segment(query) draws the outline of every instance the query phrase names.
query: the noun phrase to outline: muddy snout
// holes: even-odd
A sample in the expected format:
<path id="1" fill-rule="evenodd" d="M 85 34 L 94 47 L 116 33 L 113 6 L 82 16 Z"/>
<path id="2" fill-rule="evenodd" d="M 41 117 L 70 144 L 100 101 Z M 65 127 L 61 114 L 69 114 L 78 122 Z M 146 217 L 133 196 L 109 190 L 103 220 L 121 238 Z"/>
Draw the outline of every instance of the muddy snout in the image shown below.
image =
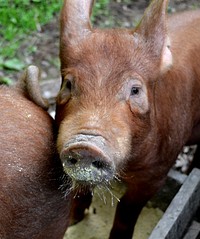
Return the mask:
<path id="1" fill-rule="evenodd" d="M 105 140 L 100 136 L 94 136 L 78 135 L 72 140 L 66 144 L 60 156 L 62 161 L 65 172 L 75 181 L 84 183 L 93 184 L 105 184 L 109 182 L 113 178 L 114 174 L 114 166 L 109 157 L 106 153 L 107 152 L 105 144 Z"/>

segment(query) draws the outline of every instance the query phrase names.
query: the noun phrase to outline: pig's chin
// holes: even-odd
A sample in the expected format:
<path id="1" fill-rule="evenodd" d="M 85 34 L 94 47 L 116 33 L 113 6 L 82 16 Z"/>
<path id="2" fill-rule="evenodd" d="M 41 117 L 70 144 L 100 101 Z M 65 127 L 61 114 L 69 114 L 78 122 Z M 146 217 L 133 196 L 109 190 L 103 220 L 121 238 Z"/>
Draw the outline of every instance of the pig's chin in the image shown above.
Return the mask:
<path id="1" fill-rule="evenodd" d="M 91 164 L 91 167 L 83 168 L 77 167 L 77 169 L 73 169 L 69 167 L 66 167 L 65 164 L 63 164 L 64 170 L 66 174 L 70 177 L 75 185 L 86 186 L 93 187 L 97 185 L 107 185 L 113 180 L 114 176 L 114 170 L 110 168 L 109 168 L 106 170 L 99 170 L 94 167 Z"/>

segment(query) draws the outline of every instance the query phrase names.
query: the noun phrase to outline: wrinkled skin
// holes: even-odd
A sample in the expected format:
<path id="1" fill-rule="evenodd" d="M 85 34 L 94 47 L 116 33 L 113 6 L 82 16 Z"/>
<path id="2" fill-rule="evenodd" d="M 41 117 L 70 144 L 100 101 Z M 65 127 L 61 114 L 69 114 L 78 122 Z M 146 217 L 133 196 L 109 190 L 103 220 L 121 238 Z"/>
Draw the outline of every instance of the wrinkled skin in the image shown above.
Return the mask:
<path id="1" fill-rule="evenodd" d="M 61 42 L 60 49 L 62 84 L 57 100 L 56 122 L 59 129 L 57 145 L 65 171 L 72 179 L 76 186 L 92 188 L 96 185 L 108 186 L 111 180 L 118 178 L 126 184 L 127 190 L 118 204 L 114 222 L 109 239 L 128 239 L 132 238 L 134 226 L 142 208 L 151 197 L 164 183 L 167 173 L 175 161 L 184 144 L 191 142 L 199 142 L 199 133 L 196 132 L 199 127 L 200 117 L 199 107 L 200 103 L 200 70 L 199 66 L 200 58 L 200 16 L 200 11 L 184 13 L 171 18 L 167 24 L 165 11 L 168 1 L 154 0 L 147 10 L 141 22 L 135 30 L 100 30 L 91 28 L 89 18 L 93 1 L 83 1 L 80 9 L 77 1 L 67 0 L 64 4 L 61 16 Z M 78 217 L 76 211 L 85 213 L 80 201 L 74 203 L 74 218 Z M 86 196 L 91 201 L 90 191 Z M 191 19 L 186 22 L 182 19 Z M 186 37 L 190 35 L 190 40 Z"/>

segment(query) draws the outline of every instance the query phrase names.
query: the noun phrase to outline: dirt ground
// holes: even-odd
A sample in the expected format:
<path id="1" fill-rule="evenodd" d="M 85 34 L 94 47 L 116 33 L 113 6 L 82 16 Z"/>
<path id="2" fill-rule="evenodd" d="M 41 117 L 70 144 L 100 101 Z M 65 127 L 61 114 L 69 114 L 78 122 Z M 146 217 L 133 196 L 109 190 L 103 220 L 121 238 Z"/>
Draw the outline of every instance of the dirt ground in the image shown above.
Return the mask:
<path id="1" fill-rule="evenodd" d="M 24 39 L 23 43 L 17 54 L 20 59 L 27 65 L 32 64 L 38 65 L 42 70 L 42 81 L 51 80 L 57 85 L 60 83 L 59 60 L 58 56 L 59 52 L 59 16 L 57 15 L 50 23 L 42 27 L 41 32 L 36 32 Z M 84 239 L 106 239 L 107 237 L 113 220 L 115 208 L 109 202 L 105 204 L 103 200 L 99 198 L 98 194 L 96 194 L 91 207 L 85 219 L 80 223 L 75 226 L 70 227 L 66 235 L 65 239 L 75 239 L 79 238 Z M 150 0 L 111 0 L 109 7 L 109 17 L 101 16 L 96 17 L 94 24 L 95 26 L 106 27 L 134 27 L 141 18 L 144 11 Z M 134 239 L 146 239 L 155 225 L 162 215 L 163 213 L 159 208 L 145 208 L 139 219 L 136 229 Z M 197 8 L 200 8 L 200 0 L 171 0 L 169 6 L 169 13 Z M 4 71 L 0 73 L 13 79 L 17 79 L 21 73 Z M 37 50 L 33 53 L 29 53 L 27 49 L 30 45 L 35 46 Z M 121 191 L 120 186 L 115 193 L 120 195 Z"/>
<path id="2" fill-rule="evenodd" d="M 117 201 L 116 197 L 120 198 L 124 191 L 123 185 L 116 184 L 113 189 L 112 194 L 116 196 L 114 197 L 108 192 L 104 191 L 103 196 L 96 191 L 94 195 L 92 204 L 84 219 L 76 225 L 69 227 L 65 235 L 64 239 L 107 239 L 112 226 L 113 221 L 116 207 L 118 201 Z M 135 230 L 133 238 L 136 239 L 147 239 L 155 226 L 162 216 L 163 215 L 163 211 L 157 207 L 146 206 L 142 211 L 138 220 Z"/>

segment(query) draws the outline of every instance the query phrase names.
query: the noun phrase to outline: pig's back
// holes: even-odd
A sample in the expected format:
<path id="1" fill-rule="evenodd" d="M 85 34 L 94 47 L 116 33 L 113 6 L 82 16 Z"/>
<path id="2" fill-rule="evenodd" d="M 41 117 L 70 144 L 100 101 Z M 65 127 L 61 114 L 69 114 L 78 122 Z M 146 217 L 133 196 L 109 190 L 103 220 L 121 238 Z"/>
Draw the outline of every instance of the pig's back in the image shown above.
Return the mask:
<path id="1" fill-rule="evenodd" d="M 0 150 L 4 153 L 0 155 L 0 159 L 4 155 L 7 157 L 6 161 L 10 160 L 13 161 L 13 156 L 19 162 L 28 156 L 33 158 L 31 163 L 36 162 L 38 157 L 32 157 L 36 155 L 42 158 L 44 153 L 44 160 L 47 155 L 51 155 L 53 153 L 53 149 L 51 153 L 50 146 L 48 149 L 48 145 L 53 144 L 53 121 L 48 114 L 29 100 L 25 98 L 22 93 L 14 90 L 7 87 L 0 87 L 0 123 Z M 21 167 L 29 167 L 28 162 L 23 161 Z M 38 149 L 42 153 L 38 155 Z M 4 160 L 4 156 L 0 161 Z"/>
<path id="2" fill-rule="evenodd" d="M 177 31 L 179 31 L 188 27 L 191 28 L 197 28 L 200 32 L 200 10 L 192 10 L 190 11 L 186 11 L 173 14 L 170 16 L 169 14 L 168 21 L 168 27 L 170 32 Z"/>
<path id="3" fill-rule="evenodd" d="M 188 72 L 192 72 L 195 64 L 199 65 L 200 57 L 200 53 L 199 55 L 200 49 L 200 10 L 195 10 L 193 11 L 188 11 L 180 13 L 176 13 L 169 17 L 168 22 L 168 32 L 171 44 L 171 48 L 173 59 L 173 64 L 175 70 L 183 71 L 183 69 L 187 69 Z M 192 61 L 196 58 L 196 62 Z M 200 68 L 198 66 L 196 69 Z"/>
<path id="4" fill-rule="evenodd" d="M 0 186 L 1 190 L 0 195 L 0 238 L 9 239 L 13 238 L 17 239 L 34 238 L 40 239 L 41 238 L 57 239 L 62 238 L 68 223 L 68 212 L 69 202 L 65 200 L 62 192 L 58 189 L 62 183 L 60 179 L 62 176 L 62 168 L 55 149 L 53 127 L 53 121 L 47 113 L 30 101 L 20 92 L 6 87 L 0 87 L 0 180 Z"/>
<path id="5" fill-rule="evenodd" d="M 200 10 L 196 10 L 192 11 L 189 11 L 173 14 L 168 18 L 168 30 L 171 41 L 172 46 L 177 44 L 177 47 L 181 48 L 183 52 L 184 52 L 187 47 L 187 45 L 192 45 L 198 47 L 200 47 Z M 193 40 L 197 44 L 192 44 Z"/>

